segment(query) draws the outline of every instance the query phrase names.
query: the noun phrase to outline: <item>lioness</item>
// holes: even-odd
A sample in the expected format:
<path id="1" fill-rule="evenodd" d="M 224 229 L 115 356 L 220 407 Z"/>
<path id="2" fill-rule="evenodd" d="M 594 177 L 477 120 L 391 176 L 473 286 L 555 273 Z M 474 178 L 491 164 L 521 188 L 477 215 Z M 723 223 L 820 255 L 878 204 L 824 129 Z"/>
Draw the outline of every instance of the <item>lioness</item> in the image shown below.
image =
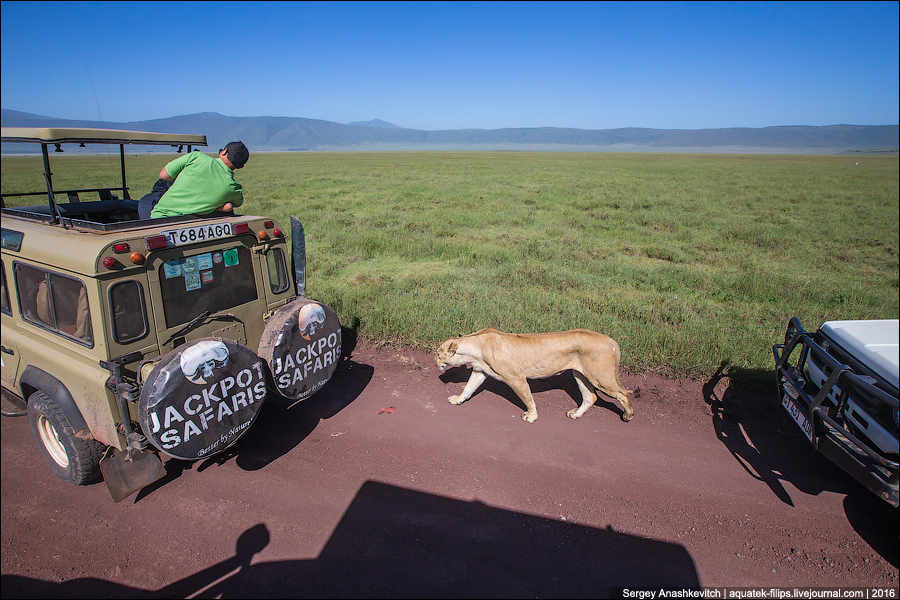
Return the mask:
<path id="1" fill-rule="evenodd" d="M 627 422 L 633 419 L 632 392 L 623 388 L 617 378 L 621 355 L 619 345 L 610 337 L 590 330 L 580 329 L 558 332 L 534 334 L 510 334 L 488 328 L 471 334 L 446 340 L 436 351 L 435 360 L 441 372 L 448 366 L 471 364 L 473 371 L 461 395 L 448 397 L 449 403 L 457 405 L 467 401 L 489 375 L 509 385 L 523 401 L 527 409 L 521 418 L 531 424 L 537 419 L 536 407 L 527 379 L 547 378 L 571 369 L 584 399 L 580 406 L 567 412 L 567 416 L 573 419 L 581 417 L 595 402 L 595 391 L 600 390 L 619 401 L 624 410 L 622 420 Z"/>

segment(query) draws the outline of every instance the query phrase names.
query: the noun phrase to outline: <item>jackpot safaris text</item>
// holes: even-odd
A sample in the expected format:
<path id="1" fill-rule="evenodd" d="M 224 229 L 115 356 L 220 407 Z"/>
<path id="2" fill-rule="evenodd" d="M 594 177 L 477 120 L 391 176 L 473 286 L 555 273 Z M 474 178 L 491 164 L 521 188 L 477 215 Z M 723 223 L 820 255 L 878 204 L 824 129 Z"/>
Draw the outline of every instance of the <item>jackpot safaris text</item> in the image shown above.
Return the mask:
<path id="1" fill-rule="evenodd" d="M 155 434 L 162 429 L 167 430 L 158 436 L 165 450 L 169 450 L 189 441 L 192 437 L 200 435 L 209 428 L 210 422 L 221 422 L 244 409 L 248 409 L 251 404 L 266 397 L 267 392 L 261 360 L 249 368 L 242 370 L 234 377 L 227 377 L 202 390 L 202 394 L 194 394 L 185 399 L 181 406 L 183 410 L 179 411 L 173 404 L 164 407 L 162 420 L 156 411 L 150 412 L 151 433 Z"/>
<path id="2" fill-rule="evenodd" d="M 332 333 L 326 337 L 316 340 L 300 348 L 293 354 L 286 354 L 282 357 L 274 357 L 274 374 L 278 386 L 282 388 L 293 385 L 298 382 L 336 362 L 341 355 L 341 347 L 337 333 Z"/>

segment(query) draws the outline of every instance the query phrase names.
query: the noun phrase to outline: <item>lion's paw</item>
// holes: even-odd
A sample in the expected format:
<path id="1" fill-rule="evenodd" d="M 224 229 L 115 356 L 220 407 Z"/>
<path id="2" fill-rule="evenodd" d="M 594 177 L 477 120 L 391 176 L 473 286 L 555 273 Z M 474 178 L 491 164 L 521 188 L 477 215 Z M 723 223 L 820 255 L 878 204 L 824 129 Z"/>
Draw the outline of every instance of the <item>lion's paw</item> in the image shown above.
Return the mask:
<path id="1" fill-rule="evenodd" d="M 577 414 L 577 409 L 572 409 L 568 411 L 567 410 L 566 416 L 572 419 L 577 419 L 581 416 Z"/>
<path id="2" fill-rule="evenodd" d="M 448 399 L 449 403 L 456 405 L 462 404 L 465 400 L 465 399 L 460 396 L 456 395 L 452 396 L 451 395 Z"/>
<path id="3" fill-rule="evenodd" d="M 537 418 L 536 414 L 533 415 L 527 412 L 522 414 L 522 418 L 525 422 L 529 423 L 533 423 Z"/>
<path id="4" fill-rule="evenodd" d="M 621 416 L 621 418 L 624 422 L 628 422 L 632 420 L 634 416 L 633 412 L 629 414 L 624 412 Z"/>

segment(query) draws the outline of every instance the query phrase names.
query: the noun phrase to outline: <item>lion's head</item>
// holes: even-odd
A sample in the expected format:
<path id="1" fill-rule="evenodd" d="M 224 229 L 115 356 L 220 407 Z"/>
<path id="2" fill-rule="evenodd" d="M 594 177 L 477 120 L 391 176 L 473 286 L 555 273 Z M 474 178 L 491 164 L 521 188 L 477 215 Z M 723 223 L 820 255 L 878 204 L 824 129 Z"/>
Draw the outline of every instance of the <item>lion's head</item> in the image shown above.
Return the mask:
<path id="1" fill-rule="evenodd" d="M 452 358 L 456 353 L 458 346 L 455 339 L 448 339 L 435 351 L 435 361 L 440 371 L 442 371 L 448 366 L 453 366 Z"/>

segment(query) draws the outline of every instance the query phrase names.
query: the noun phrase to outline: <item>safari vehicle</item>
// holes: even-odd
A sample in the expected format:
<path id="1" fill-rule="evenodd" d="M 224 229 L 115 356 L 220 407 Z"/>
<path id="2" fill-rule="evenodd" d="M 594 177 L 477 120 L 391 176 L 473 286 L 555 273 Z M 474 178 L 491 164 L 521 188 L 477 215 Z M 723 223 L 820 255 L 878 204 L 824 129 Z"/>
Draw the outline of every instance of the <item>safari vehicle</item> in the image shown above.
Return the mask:
<path id="1" fill-rule="evenodd" d="M 795 316 L 788 324 L 784 343 L 773 346 L 780 401 L 814 448 L 892 506 L 898 507 L 898 378 L 900 352 L 898 320 L 829 321 L 822 324 L 814 334 L 807 332 Z"/>
<path id="2" fill-rule="evenodd" d="M 2 195 L 2 386 L 27 417 L 39 449 L 57 477 L 74 484 L 87 484 L 102 474 L 116 503 L 165 474 L 160 455 L 192 461 L 212 456 L 232 446 L 253 423 L 270 391 L 293 400 L 306 399 L 330 379 L 341 353 L 341 329 L 330 307 L 305 298 L 305 240 L 301 222 L 291 216 L 291 249 L 282 225 L 269 217 L 219 213 L 142 220 L 125 180 L 125 145 L 206 146 L 206 136 L 91 129 L 2 128 L 2 141 L 41 145 L 46 190 Z M 48 148 L 68 144 L 119 144 L 122 176 L 121 185 L 109 188 L 62 190 L 53 187 Z M 45 198 L 42 204 L 7 207 L 28 202 L 31 195 Z"/>

